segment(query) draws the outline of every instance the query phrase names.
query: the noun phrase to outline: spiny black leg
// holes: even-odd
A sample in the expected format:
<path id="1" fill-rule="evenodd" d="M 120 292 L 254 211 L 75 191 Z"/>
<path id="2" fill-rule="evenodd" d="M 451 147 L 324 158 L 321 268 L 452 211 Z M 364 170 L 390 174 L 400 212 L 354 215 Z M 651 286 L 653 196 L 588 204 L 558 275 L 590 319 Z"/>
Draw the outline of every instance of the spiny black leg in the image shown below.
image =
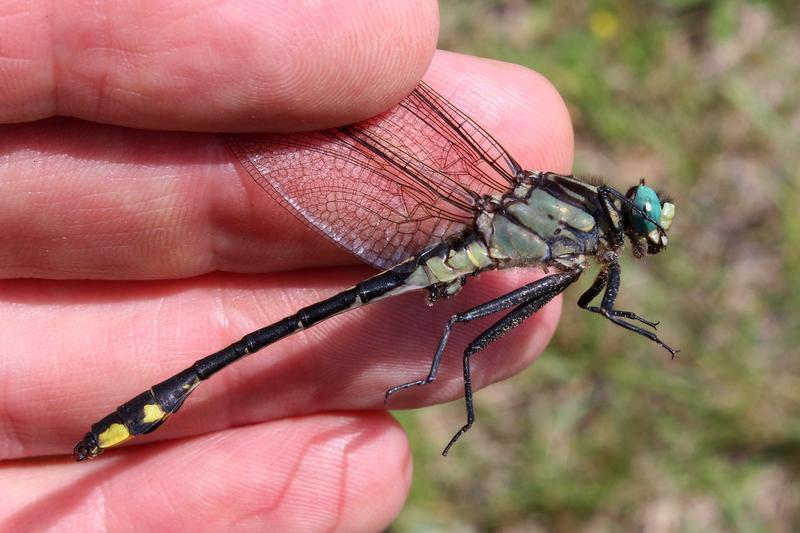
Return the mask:
<path id="1" fill-rule="evenodd" d="M 595 306 L 588 305 L 605 287 L 609 279 L 609 274 L 607 270 L 603 269 L 589 288 L 581 296 L 578 301 L 577 305 L 582 308 L 597 313 L 602 313 L 600 308 Z M 610 313 L 614 316 L 638 321 L 655 329 L 659 323 L 650 321 L 632 312 L 612 309 Z"/>
<path id="2" fill-rule="evenodd" d="M 608 273 L 606 269 L 602 269 L 590 287 L 582 294 L 578 300 L 577 305 L 582 308 L 586 309 L 591 301 L 600 294 L 605 287 L 608 281 Z"/>
<path id="3" fill-rule="evenodd" d="M 520 324 L 578 279 L 581 273 L 580 268 L 569 272 L 546 277 L 531 285 L 535 291 L 531 291 L 530 298 L 514 309 L 482 333 L 468 345 L 463 356 L 463 374 L 467 417 L 466 422 L 451 439 L 441 454 L 446 456 L 450 449 L 463 434 L 470 429 L 475 420 L 470 365 L 469 361 L 471 356 L 482 350 L 488 345 L 507 333 Z"/>
<path id="4" fill-rule="evenodd" d="M 429 373 L 424 379 L 417 380 L 401 384 L 390 388 L 385 393 L 384 400 L 384 404 L 388 409 L 389 397 L 400 391 L 415 386 L 420 386 L 431 383 L 436 379 L 440 365 L 442 356 L 451 330 L 453 326 L 456 322 L 464 322 L 468 319 L 463 317 L 467 313 L 452 315 L 445 327 L 433 359 Z"/>
<path id="5" fill-rule="evenodd" d="M 633 312 L 620 310 L 610 310 L 609 312 L 612 316 L 621 318 L 625 318 L 630 320 L 634 320 L 642 323 L 654 329 L 657 329 L 657 327 L 660 322 L 653 322 L 646 319 L 640 316 Z M 586 308 L 590 310 L 592 309 Z"/>
<path id="6" fill-rule="evenodd" d="M 608 263 L 605 276 L 607 285 L 600 307 L 588 306 L 588 302 L 599 292 L 597 288 L 598 282 L 604 273 L 601 273 L 591 287 L 581 297 L 578 302 L 579 306 L 592 312 L 598 313 L 617 325 L 646 337 L 666 349 L 674 357 L 679 352 L 665 343 L 653 333 L 621 319 L 626 318 L 639 321 L 651 327 L 655 328 L 658 323 L 649 321 L 640 317 L 634 313 L 625 311 L 618 311 L 613 308 L 619 291 L 620 281 L 620 268 L 618 263 Z"/>
<path id="7" fill-rule="evenodd" d="M 384 403 L 388 406 L 389 397 L 399 391 L 412 387 L 425 385 L 435 381 L 450 331 L 455 324 L 461 322 L 467 322 L 493 314 L 538 297 L 544 291 L 550 290 L 551 287 L 564 283 L 571 284 L 580 274 L 580 270 L 563 273 L 555 274 L 531 283 L 490 301 L 486 302 L 467 311 L 453 315 L 448 321 L 441 337 L 428 374 L 425 378 L 405 383 L 388 389 L 385 394 Z"/>

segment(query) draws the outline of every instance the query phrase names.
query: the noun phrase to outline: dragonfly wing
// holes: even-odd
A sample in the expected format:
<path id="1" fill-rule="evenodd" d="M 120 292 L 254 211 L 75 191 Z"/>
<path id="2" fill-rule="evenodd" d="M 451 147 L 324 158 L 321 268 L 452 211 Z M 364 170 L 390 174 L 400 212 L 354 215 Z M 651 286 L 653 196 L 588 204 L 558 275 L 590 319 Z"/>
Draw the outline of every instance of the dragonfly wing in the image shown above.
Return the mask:
<path id="1" fill-rule="evenodd" d="M 392 110 L 357 124 L 324 131 L 283 134 L 225 134 L 225 139 L 244 167 L 257 183 L 301 219 L 342 247 L 382 270 L 393 266 L 425 247 L 460 230 L 474 219 L 476 201 L 480 195 L 501 193 L 509 188 L 519 167 L 494 139 L 479 126 L 428 86 L 422 84 Z"/>

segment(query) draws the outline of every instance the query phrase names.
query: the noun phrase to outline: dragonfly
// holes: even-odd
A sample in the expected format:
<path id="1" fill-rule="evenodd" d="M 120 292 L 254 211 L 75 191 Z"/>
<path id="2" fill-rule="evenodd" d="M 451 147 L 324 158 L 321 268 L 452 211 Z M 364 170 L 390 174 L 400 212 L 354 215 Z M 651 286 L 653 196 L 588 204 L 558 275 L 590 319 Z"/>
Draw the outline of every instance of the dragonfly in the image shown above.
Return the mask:
<path id="1" fill-rule="evenodd" d="M 428 385 L 436 380 L 450 332 L 458 324 L 506 312 L 467 346 L 462 357 L 466 422 L 447 443 L 443 456 L 475 422 L 470 358 L 513 329 L 578 280 L 593 258 L 601 270 L 589 288 L 578 298 L 577 305 L 663 347 L 673 357 L 678 352 L 656 336 L 657 323 L 615 307 L 621 281 L 619 258 L 627 239 L 636 258 L 657 254 L 666 248 L 676 205 L 641 181 L 624 194 L 602 182 L 552 172 L 523 169 L 493 136 L 423 81 L 395 109 L 357 124 L 322 131 L 285 134 L 224 134 L 224 139 L 242 166 L 263 189 L 305 223 L 382 272 L 354 286 L 251 333 L 137 395 L 91 426 L 90 431 L 74 446 L 73 455 L 78 462 L 89 459 L 136 436 L 153 432 L 178 410 L 200 383 L 242 358 L 331 317 L 372 302 L 414 290 L 426 291 L 430 303 L 455 296 L 469 279 L 489 270 L 540 267 L 547 276 L 451 317 L 445 325 L 426 377 L 388 388 L 384 400 L 405 389 Z M 603 292 L 598 306 L 591 304 Z"/>

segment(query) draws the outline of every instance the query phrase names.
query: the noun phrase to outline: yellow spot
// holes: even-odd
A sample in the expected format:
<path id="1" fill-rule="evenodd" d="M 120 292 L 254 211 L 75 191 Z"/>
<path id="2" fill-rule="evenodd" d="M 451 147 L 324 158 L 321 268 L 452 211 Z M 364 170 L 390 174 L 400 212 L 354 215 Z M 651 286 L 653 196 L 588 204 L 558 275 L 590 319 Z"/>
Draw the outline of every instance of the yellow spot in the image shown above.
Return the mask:
<path id="1" fill-rule="evenodd" d="M 157 422 L 163 419 L 166 415 L 164 411 L 156 404 L 145 404 L 143 410 L 144 414 L 142 418 L 142 422 L 147 423 Z"/>
<path id="2" fill-rule="evenodd" d="M 592 33 L 596 38 L 606 40 L 614 37 L 617 33 L 619 22 L 618 18 L 611 12 L 604 10 L 600 10 L 591 14 L 589 22 L 589 26 Z"/>
<path id="3" fill-rule="evenodd" d="M 406 279 L 406 284 L 410 286 L 420 287 L 424 287 L 428 285 L 434 281 L 429 279 L 423 266 L 419 266 L 421 267 L 416 268 L 412 274 Z"/>
<path id="4" fill-rule="evenodd" d="M 467 247 L 466 252 L 469 259 L 477 268 L 482 268 L 490 265 L 492 260 L 487 256 L 487 252 L 478 242 L 472 241 Z"/>
<path id="5" fill-rule="evenodd" d="M 127 428 L 122 423 L 115 423 L 110 425 L 107 429 L 98 435 L 98 446 L 102 449 L 112 447 L 128 440 L 131 436 Z"/>
<path id="6" fill-rule="evenodd" d="M 675 213 L 675 208 L 674 204 L 670 203 L 664 203 L 662 206 L 661 218 L 660 222 L 665 231 L 667 231 L 670 229 Z"/>
<path id="7" fill-rule="evenodd" d="M 425 265 L 438 282 L 448 282 L 458 277 L 458 274 L 454 272 L 452 268 L 445 264 L 442 258 L 438 257 L 432 257 L 426 261 Z"/>
<path id="8" fill-rule="evenodd" d="M 450 250 L 448 256 L 447 263 L 452 268 L 459 273 L 466 273 L 471 272 L 475 269 L 466 253 L 463 251 Z"/>

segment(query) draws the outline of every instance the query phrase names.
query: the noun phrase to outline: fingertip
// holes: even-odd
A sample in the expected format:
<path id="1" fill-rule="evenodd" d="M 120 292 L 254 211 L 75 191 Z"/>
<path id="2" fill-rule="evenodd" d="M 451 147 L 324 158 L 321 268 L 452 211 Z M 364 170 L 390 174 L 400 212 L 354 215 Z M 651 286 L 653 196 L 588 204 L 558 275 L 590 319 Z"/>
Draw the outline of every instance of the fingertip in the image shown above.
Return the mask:
<path id="1" fill-rule="evenodd" d="M 262 47 L 263 52 L 244 50 L 232 55 L 234 70 L 244 75 L 230 93 L 231 102 L 221 131 L 295 131 L 321 129 L 356 122 L 385 111 L 411 92 L 428 68 L 435 49 L 439 29 L 437 4 L 428 0 L 410 2 L 388 3 L 360 2 L 356 4 L 334 3 L 314 15 L 306 27 L 282 38 L 286 43 L 281 67 L 275 67 L 275 50 Z M 261 24 L 255 24 L 244 29 L 252 35 L 247 41 L 256 43 L 263 39 Z"/>
<path id="2" fill-rule="evenodd" d="M 438 50 L 426 77 L 439 91 L 496 137 L 506 149 L 525 169 L 544 170 L 567 173 L 571 170 L 574 146 L 572 125 L 565 102 L 550 81 L 538 72 L 518 65 Z"/>
<path id="3" fill-rule="evenodd" d="M 14 50 L 18 57 L 3 68 L 3 78 L 14 82 L 0 85 L 0 120 L 7 122 L 31 121 L 59 115 L 136 128 L 186 131 L 309 130 L 351 123 L 384 111 L 411 91 L 426 70 L 436 44 L 438 29 L 438 5 L 432 0 L 389 2 L 354 0 L 347 2 L 293 2 L 254 0 L 195 3 L 166 0 L 155 11 L 149 1 L 135 1 L 105 5 L 86 4 L 85 9 L 67 8 L 58 3 L 32 2 L 35 7 L 9 17 L 0 6 L 0 30 L 8 33 L 8 41 L 39 43 Z"/>

